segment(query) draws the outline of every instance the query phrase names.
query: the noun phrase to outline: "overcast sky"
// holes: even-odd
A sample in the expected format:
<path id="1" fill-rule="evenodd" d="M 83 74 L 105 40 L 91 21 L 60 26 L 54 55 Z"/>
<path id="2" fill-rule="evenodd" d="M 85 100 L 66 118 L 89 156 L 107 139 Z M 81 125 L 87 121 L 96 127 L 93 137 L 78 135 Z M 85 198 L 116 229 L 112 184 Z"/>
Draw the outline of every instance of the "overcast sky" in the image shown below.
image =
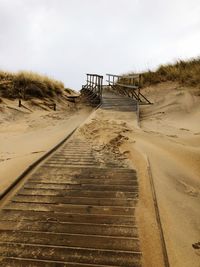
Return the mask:
<path id="1" fill-rule="evenodd" d="M 66 87 L 70 87 L 79 90 L 85 79 L 85 73 L 98 73 L 104 75 L 108 73 L 119 74 L 133 71 L 137 72 L 154 68 L 163 63 L 172 62 L 177 59 L 185 59 L 200 55 L 200 0 L 0 0 L 0 69 L 9 71 L 30 70 L 49 75 L 64 82 Z"/>

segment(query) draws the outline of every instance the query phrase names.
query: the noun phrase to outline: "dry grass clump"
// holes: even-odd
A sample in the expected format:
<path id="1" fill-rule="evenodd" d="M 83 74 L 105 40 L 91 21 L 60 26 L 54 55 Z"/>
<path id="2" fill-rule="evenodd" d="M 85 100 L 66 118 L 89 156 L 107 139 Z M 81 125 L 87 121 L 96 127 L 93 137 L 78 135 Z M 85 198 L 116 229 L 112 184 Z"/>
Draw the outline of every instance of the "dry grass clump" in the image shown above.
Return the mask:
<path id="1" fill-rule="evenodd" d="M 198 59 L 193 59 L 186 61 L 180 60 L 175 63 L 176 64 L 161 65 L 155 72 L 151 71 L 145 72 L 142 74 L 143 80 L 143 85 L 146 86 L 153 84 L 154 84 L 167 81 L 176 81 L 186 85 L 193 86 L 195 86 L 200 85 L 200 58 L 196 58 Z"/>
<path id="2" fill-rule="evenodd" d="M 13 98 L 20 97 L 24 99 L 32 97 L 37 97 L 41 98 L 46 97 L 55 97 L 53 96 L 61 95 L 64 91 L 64 84 L 61 82 L 50 78 L 46 76 L 40 75 L 36 73 L 32 72 L 21 71 L 17 73 L 11 73 L 0 71 L 0 96 L 4 97 Z"/>

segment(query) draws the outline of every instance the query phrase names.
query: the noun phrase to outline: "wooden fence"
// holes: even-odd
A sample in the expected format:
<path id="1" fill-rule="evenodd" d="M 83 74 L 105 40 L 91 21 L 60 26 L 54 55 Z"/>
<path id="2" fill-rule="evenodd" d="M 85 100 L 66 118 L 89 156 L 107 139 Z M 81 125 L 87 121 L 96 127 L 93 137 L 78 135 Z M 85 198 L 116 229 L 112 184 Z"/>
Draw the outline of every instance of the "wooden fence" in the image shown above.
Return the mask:
<path id="1" fill-rule="evenodd" d="M 113 91 L 115 91 L 123 95 L 125 95 L 134 99 L 140 104 L 153 104 L 141 93 L 142 81 L 142 75 L 140 74 L 136 74 L 124 76 L 109 74 L 105 74 L 107 75 L 107 79 L 108 85 L 109 86 L 115 90 Z"/>
<path id="2" fill-rule="evenodd" d="M 81 93 L 83 95 L 92 103 L 95 104 L 100 104 L 102 100 L 102 96 L 103 80 L 103 76 L 96 74 L 85 74 L 87 75 L 86 84 L 82 86 Z"/>

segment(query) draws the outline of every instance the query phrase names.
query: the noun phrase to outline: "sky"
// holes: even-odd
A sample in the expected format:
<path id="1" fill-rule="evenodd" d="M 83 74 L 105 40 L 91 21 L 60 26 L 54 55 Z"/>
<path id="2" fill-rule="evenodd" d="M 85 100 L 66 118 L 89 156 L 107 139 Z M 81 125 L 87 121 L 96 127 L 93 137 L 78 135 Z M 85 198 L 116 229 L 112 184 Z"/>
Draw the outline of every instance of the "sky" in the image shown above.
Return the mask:
<path id="1" fill-rule="evenodd" d="M 153 70 L 161 64 L 170 63 L 178 59 L 187 59 L 200 56 L 200 0 L 0 0 L 0 70 L 16 72 L 22 70 L 38 72 L 64 82 L 65 86 L 79 90 L 85 82 L 85 73 L 97 73 L 105 76 L 106 73 L 119 74 L 130 72 L 141 72 L 149 69 Z"/>

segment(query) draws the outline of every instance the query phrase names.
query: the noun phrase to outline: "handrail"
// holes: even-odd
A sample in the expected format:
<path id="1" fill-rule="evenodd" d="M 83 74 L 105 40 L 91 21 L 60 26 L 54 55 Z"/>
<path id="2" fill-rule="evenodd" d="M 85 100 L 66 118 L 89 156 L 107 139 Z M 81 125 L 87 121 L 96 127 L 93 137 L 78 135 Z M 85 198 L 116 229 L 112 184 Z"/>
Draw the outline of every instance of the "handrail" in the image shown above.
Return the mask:
<path id="1" fill-rule="evenodd" d="M 102 99 L 103 81 L 103 77 L 102 75 L 94 74 L 87 73 L 86 84 L 82 86 L 82 90 L 81 91 L 82 95 L 83 95 L 92 103 L 98 104 L 101 103 Z"/>
<path id="2" fill-rule="evenodd" d="M 141 79 L 142 75 L 140 74 L 133 74 L 125 76 L 126 75 L 119 75 L 107 74 L 108 78 L 107 80 L 108 84 L 108 86 L 111 86 L 114 90 L 119 92 L 119 93 L 127 96 L 132 98 L 138 102 L 140 104 L 153 104 L 141 93 L 140 88 L 141 90 Z"/>

